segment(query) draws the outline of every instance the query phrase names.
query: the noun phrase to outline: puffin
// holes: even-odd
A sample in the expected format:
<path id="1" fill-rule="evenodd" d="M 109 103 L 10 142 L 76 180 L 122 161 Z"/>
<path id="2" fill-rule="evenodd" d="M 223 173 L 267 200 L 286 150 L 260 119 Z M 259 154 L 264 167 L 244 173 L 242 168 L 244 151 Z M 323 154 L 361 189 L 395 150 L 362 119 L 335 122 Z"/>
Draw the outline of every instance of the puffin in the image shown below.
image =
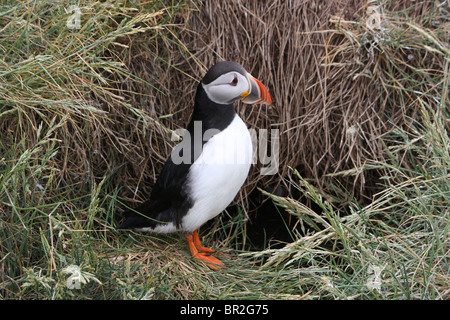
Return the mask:
<path id="1" fill-rule="evenodd" d="M 182 141 L 175 147 L 162 168 L 147 200 L 134 209 L 130 209 L 122 213 L 124 220 L 116 229 L 131 229 L 138 231 L 159 233 L 184 232 L 192 257 L 199 259 L 212 269 L 218 270 L 226 266 L 212 254 L 216 251 L 202 245 L 197 231 L 204 223 L 220 214 L 232 202 L 247 178 L 252 163 L 253 147 L 250 133 L 246 125 L 236 112 L 232 103 L 238 100 L 248 104 L 264 103 L 272 105 L 271 97 L 266 87 L 248 72 L 239 63 L 222 60 L 209 69 L 198 85 L 195 96 L 193 112 L 189 123 L 182 136 Z"/>

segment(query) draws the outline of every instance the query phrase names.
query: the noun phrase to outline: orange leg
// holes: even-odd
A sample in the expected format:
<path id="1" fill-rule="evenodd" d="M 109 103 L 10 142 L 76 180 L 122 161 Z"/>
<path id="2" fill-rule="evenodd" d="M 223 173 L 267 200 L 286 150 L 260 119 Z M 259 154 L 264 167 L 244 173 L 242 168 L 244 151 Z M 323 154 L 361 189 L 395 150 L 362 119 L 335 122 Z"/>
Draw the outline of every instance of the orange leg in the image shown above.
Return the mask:
<path id="1" fill-rule="evenodd" d="M 211 249 L 202 246 L 196 229 L 193 234 L 184 234 L 187 240 L 189 245 L 190 251 L 193 257 L 203 260 L 209 267 L 213 269 L 218 270 L 225 267 L 223 263 L 218 259 L 208 254 L 215 252 Z M 206 253 L 200 253 L 199 250 L 204 252 Z"/>
<path id="2" fill-rule="evenodd" d="M 198 235 L 198 231 L 196 229 L 193 233 L 193 241 L 195 246 L 197 250 L 202 251 L 206 253 L 214 253 L 215 251 L 209 248 L 205 247 L 203 247 L 201 243 Z"/>

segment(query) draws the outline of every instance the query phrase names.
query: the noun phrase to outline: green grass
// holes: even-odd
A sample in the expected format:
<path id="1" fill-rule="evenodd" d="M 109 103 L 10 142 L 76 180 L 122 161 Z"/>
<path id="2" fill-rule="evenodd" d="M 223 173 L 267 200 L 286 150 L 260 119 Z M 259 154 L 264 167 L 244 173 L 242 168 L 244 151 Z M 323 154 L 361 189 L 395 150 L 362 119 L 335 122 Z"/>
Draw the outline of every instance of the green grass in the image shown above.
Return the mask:
<path id="1" fill-rule="evenodd" d="M 181 7 L 149 1 L 141 11 L 128 2 L 74 2 L 83 8 L 81 30 L 69 30 L 65 24 L 71 13 L 65 12 L 63 6 L 44 1 L 2 1 L 0 12 L 0 263 L 0 299 L 450 299 L 449 252 L 450 177 L 448 88 L 450 55 L 442 39 L 417 24 L 404 26 L 416 36 L 413 47 L 436 53 L 446 63 L 443 70 L 414 70 L 429 81 L 415 81 L 415 76 L 398 67 L 404 79 L 387 79 L 381 86 L 397 87 L 406 110 L 413 106 L 420 114 L 419 120 L 410 119 L 407 126 L 396 128 L 382 137 L 386 161 L 373 163 L 334 175 L 351 175 L 363 170 L 377 170 L 384 173 L 378 184 L 380 190 L 368 204 L 361 204 L 354 200 L 345 207 L 335 206 L 340 194 L 325 194 L 294 170 L 298 182 L 295 186 L 301 194 L 320 209 L 314 211 L 297 199 L 266 195 L 291 214 L 299 227 L 290 231 L 293 240 L 274 249 L 269 242 L 264 250 L 253 250 L 246 230 L 245 207 L 232 217 L 222 214 L 202 238 L 224 253 L 221 258 L 229 268 L 216 272 L 191 258 L 183 234 L 157 235 L 115 231 L 115 216 L 124 182 L 118 177 L 124 166 L 120 159 L 121 152 L 127 145 L 120 133 L 132 131 L 139 139 L 148 138 L 146 126 L 163 126 L 128 100 L 129 92 L 118 90 L 118 83 L 127 78 L 156 91 L 157 85 L 133 75 L 127 67 L 122 51 L 125 41 L 144 33 L 150 34 L 150 41 L 165 36 L 158 31 Z M 414 90 L 422 90 L 425 94 L 411 102 L 408 98 Z M 385 44 L 395 48 L 408 38 L 399 36 L 399 41 Z M 439 88 L 440 96 L 431 96 L 427 90 Z M 397 67 L 399 62 L 392 59 L 390 67 Z M 98 139 L 104 136 L 108 150 Z"/>

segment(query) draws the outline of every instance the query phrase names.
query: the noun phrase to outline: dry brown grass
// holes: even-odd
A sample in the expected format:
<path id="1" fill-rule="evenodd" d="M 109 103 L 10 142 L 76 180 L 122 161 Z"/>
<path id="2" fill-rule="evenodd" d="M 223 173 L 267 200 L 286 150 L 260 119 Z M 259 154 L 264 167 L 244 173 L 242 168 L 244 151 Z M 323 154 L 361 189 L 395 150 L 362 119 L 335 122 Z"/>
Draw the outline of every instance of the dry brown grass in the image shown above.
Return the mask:
<path id="1" fill-rule="evenodd" d="M 161 91 L 154 90 L 147 95 L 133 96 L 133 105 L 139 106 L 154 118 L 171 115 L 160 121 L 169 129 L 184 127 L 189 119 L 195 88 L 208 67 L 221 60 L 231 60 L 239 62 L 269 87 L 274 103 L 272 107 L 250 107 L 239 104 L 239 113 L 251 128 L 277 128 L 281 131 L 280 166 L 277 176 L 262 177 L 257 166 L 253 170 L 240 200 L 258 184 L 263 187 L 289 179 L 289 167 L 298 168 L 304 177 L 313 179 L 315 184 L 327 192 L 335 193 L 336 186 L 345 192 L 340 193 L 341 205 L 354 196 L 360 200 L 369 199 L 376 190 L 375 181 L 382 173 L 375 170 L 365 170 L 385 157 L 380 137 L 396 126 L 401 126 L 407 122 L 406 116 L 416 118 L 415 105 L 418 93 L 411 92 L 405 97 L 403 89 L 413 80 L 426 86 L 426 76 L 420 73 L 408 78 L 415 69 L 443 70 L 444 59 L 431 51 L 408 46 L 404 25 L 416 17 L 420 17 L 419 25 L 426 23 L 432 28 L 432 21 L 426 21 L 429 12 L 438 10 L 431 2 L 422 2 L 413 6 L 413 1 L 382 3 L 382 29 L 370 29 L 365 22 L 369 17 L 367 0 L 310 1 L 213 1 L 189 2 L 188 7 L 176 21 L 181 22 L 165 28 L 162 40 L 150 41 L 144 37 L 132 41 L 132 50 L 126 53 L 131 72 L 157 85 Z M 127 137 L 129 142 L 126 158 L 132 165 L 133 179 L 126 183 L 133 188 L 137 186 L 146 189 L 151 185 L 173 144 L 160 139 L 170 137 L 164 126 L 150 126 L 145 140 Z M 122 81 L 121 89 L 144 93 L 143 88 L 130 87 L 129 81 Z M 402 16 L 391 16 L 389 12 L 407 9 Z M 429 88 L 429 97 L 438 92 L 439 88 Z M 405 98 L 410 108 L 406 110 L 403 103 Z M 350 174 L 335 174 L 352 170 Z M 410 27 L 406 32 L 416 33 Z M 127 166 L 124 175 L 131 170 Z"/>
<path id="2" fill-rule="evenodd" d="M 134 31 L 123 34 L 114 30 L 120 20 L 111 23 L 110 34 L 103 34 L 103 43 L 88 49 L 89 56 L 79 57 L 74 49 L 81 43 L 95 43 L 96 33 L 90 38 L 77 38 L 72 33 L 70 45 L 60 49 L 63 60 L 45 59 L 38 63 L 26 59 L 30 65 L 26 72 L 40 72 L 42 64 L 50 74 L 59 72 L 62 81 L 72 87 L 77 96 L 66 101 L 60 86 L 43 72 L 43 87 L 29 89 L 30 98 L 10 91 L 8 100 L 31 109 L 29 136 L 33 137 L 41 120 L 69 116 L 55 137 L 62 141 L 62 150 L 54 166 L 60 173 L 54 187 L 67 185 L 84 186 L 108 176 L 112 186 L 121 186 L 119 195 L 126 200 L 142 201 L 146 197 L 174 143 L 170 141 L 171 130 L 186 126 L 190 116 L 196 86 L 208 68 L 220 59 L 238 61 L 269 88 L 274 102 L 272 107 L 238 105 L 238 111 L 250 128 L 280 129 L 280 163 L 278 175 L 261 177 L 258 165 L 254 167 L 240 198 L 242 202 L 257 185 L 266 188 L 290 179 L 290 167 L 297 168 L 302 175 L 324 191 L 339 196 L 339 205 L 345 204 L 354 197 L 360 201 L 369 200 L 377 190 L 376 179 L 384 173 L 376 170 L 377 165 L 386 155 L 380 138 L 396 126 L 400 127 L 417 116 L 418 98 L 423 92 L 432 105 L 436 105 L 432 98 L 442 90 L 427 79 L 439 75 L 444 69 L 445 59 L 432 49 L 431 40 L 413 28 L 425 26 L 435 33 L 445 32 L 448 21 L 439 18 L 441 8 L 429 1 L 376 2 L 382 9 L 382 28 L 373 30 L 367 26 L 369 1 L 361 0 L 318 1 L 189 1 L 180 8 L 157 8 L 156 13 L 144 17 L 139 13 L 148 11 L 146 3 L 136 5 L 139 10 L 118 15 L 140 18 L 134 25 L 149 29 L 145 32 Z M 84 79 L 82 74 L 74 74 L 67 65 L 93 71 L 96 76 Z M 90 24 L 99 14 L 99 8 L 94 8 L 85 22 Z M 60 100 L 47 104 L 47 93 L 58 96 Z M 96 55 L 109 62 L 103 66 L 95 64 Z M 430 43 L 429 49 L 423 45 L 410 45 L 412 36 L 418 44 Z M 17 126 L 18 117 L 12 117 L 8 125 Z M 44 101 L 35 107 L 29 100 Z"/>
<path id="3" fill-rule="evenodd" d="M 449 68 L 449 2 L 421 1 L 377 1 L 383 17 L 380 28 L 371 28 L 366 24 L 370 14 L 366 0 L 311 1 L 194 1 L 165 4 L 160 1 L 83 1 L 81 30 L 70 30 L 66 24 L 70 14 L 62 1 L 5 1 L 0 21 L 0 227 L 0 297 L 32 299 L 102 298 L 202 298 L 232 299 L 293 298 L 444 299 L 448 297 L 448 217 L 449 119 L 448 98 Z M 290 167 L 297 168 L 300 175 L 292 177 L 301 195 L 315 205 L 317 212 L 298 200 L 270 195 L 282 207 L 292 214 L 291 218 L 305 234 L 290 229 L 292 242 L 277 250 L 267 236 L 263 251 L 248 252 L 245 243 L 250 232 L 242 209 L 229 219 L 223 214 L 205 238 L 212 246 L 225 249 L 226 272 L 207 272 L 197 259 L 190 259 L 182 234 L 152 235 L 115 232 L 118 205 L 145 199 L 172 147 L 171 130 L 185 126 L 189 119 L 195 87 L 209 66 L 224 59 L 238 61 L 267 85 L 275 103 L 271 108 L 237 106 L 240 113 L 250 127 L 281 129 L 280 171 L 277 176 L 261 177 L 255 167 L 239 199 L 245 202 L 254 186 L 266 187 L 290 179 Z M 89 282 L 76 292 L 65 286 L 68 274 L 79 268 Z M 381 290 L 369 288 L 368 281 L 376 267 L 383 271 Z M 382 188 L 369 203 L 364 203 L 378 188 Z"/>

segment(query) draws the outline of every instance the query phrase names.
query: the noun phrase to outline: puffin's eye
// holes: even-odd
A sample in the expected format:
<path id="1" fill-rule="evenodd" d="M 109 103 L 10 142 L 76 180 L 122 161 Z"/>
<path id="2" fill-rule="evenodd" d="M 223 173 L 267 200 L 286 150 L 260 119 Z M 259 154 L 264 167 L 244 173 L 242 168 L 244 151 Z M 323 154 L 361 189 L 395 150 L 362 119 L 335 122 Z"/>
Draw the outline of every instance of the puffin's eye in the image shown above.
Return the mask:
<path id="1" fill-rule="evenodd" d="M 236 77 L 234 77 L 233 81 L 230 83 L 231 85 L 236 86 L 238 83 L 238 78 Z"/>

